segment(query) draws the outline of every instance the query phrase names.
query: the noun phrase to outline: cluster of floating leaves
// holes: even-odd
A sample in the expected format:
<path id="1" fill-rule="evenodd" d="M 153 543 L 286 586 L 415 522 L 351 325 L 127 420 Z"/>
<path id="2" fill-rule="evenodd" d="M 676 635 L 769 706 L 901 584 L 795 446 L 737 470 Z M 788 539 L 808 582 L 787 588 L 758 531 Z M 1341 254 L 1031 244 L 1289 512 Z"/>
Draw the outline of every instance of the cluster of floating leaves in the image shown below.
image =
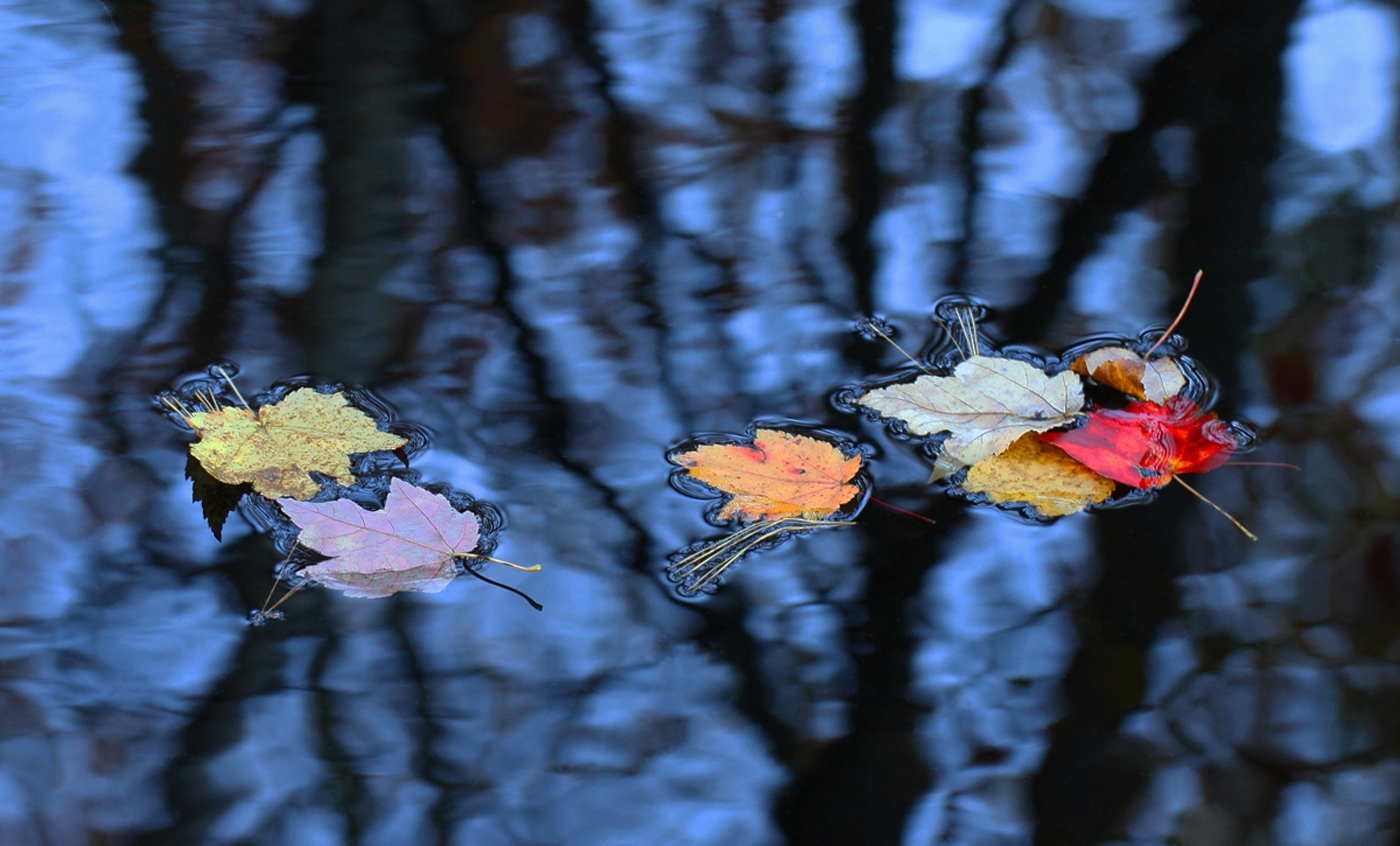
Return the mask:
<path id="1" fill-rule="evenodd" d="M 897 436 L 916 442 L 933 461 L 930 483 L 941 483 L 953 494 L 1044 521 L 1103 506 L 1146 501 L 1152 491 L 1174 481 L 1204 500 L 1180 475 L 1210 471 L 1253 443 L 1250 430 L 1209 413 L 1210 382 L 1172 334 L 1184 313 L 1162 334 L 1086 341 L 1055 357 L 1023 349 L 998 350 L 980 331 L 985 307 L 965 297 L 951 296 L 936 303 L 933 316 L 947 333 L 940 350 L 907 370 L 838 392 L 837 407 L 882 422 Z M 485 560 L 534 571 L 488 557 L 501 521 L 499 511 L 443 486 L 419 486 L 407 463 L 428 442 L 424 429 L 395 421 L 389 405 L 362 388 L 288 380 L 247 402 L 237 390 L 233 365 L 215 365 L 205 377 L 155 397 L 162 410 L 196 434 L 186 471 L 216 538 L 230 512 L 242 503 L 253 522 L 285 538 L 288 557 L 278 575 L 291 574 L 292 591 L 313 582 L 355 597 L 384 597 L 406 590 L 437 592 L 463 571 L 492 583 L 473 569 Z M 869 448 L 843 433 L 800 424 L 754 423 L 744 436 L 696 436 L 669 451 L 673 485 L 688 495 L 716 500 L 706 519 L 734 530 L 722 538 L 691 544 L 671 557 L 667 575 L 687 597 L 712 592 L 739 558 L 817 529 L 850 526 L 870 495 Z M 861 334 L 897 345 L 885 322 L 871 318 L 860 324 Z M 272 618 L 281 601 L 252 613 L 256 624 Z M 1251 540 L 1255 536 L 1226 514 Z"/>
<path id="2" fill-rule="evenodd" d="M 1249 428 L 1224 422 L 1208 410 L 1211 384 L 1197 363 L 1181 354 L 1182 342 L 1172 334 L 1182 315 L 1163 333 L 1145 333 L 1137 339 L 1094 339 L 1074 346 L 1057 358 L 1025 350 L 997 350 L 978 329 L 986 307 L 956 294 L 938 301 L 933 314 L 947 334 L 941 352 L 923 361 L 908 355 L 914 369 L 843 390 L 836 396 L 837 407 L 882 422 L 897 436 L 917 443 L 933 461 L 930 483 L 943 482 L 950 493 L 1044 521 L 1099 507 L 1146 502 L 1151 491 L 1175 481 L 1204 500 L 1180 475 L 1210 471 L 1253 444 Z M 667 574 L 685 596 L 712 591 L 733 563 L 749 552 L 820 527 L 851 525 L 854 515 L 840 510 L 868 487 L 852 483 L 866 456 L 849 436 L 829 432 L 817 437 L 770 428 L 752 428 L 746 437 L 716 439 L 671 451 L 674 484 L 686 494 L 724 498 L 708 516 L 717 526 L 737 521 L 742 527 L 723 539 L 691 546 L 672 556 Z M 884 322 L 867 319 L 859 331 L 898 346 Z M 1247 537 L 1256 538 L 1242 524 L 1225 514 Z"/>
<path id="3" fill-rule="evenodd" d="M 160 409 L 199 438 L 190 448 L 186 475 L 194 481 L 193 499 L 201 504 L 212 532 L 219 540 L 228 515 L 241 504 L 261 518 L 250 521 L 273 530 L 288 552 L 277 579 L 287 576 L 291 587 L 274 605 L 270 599 L 250 617 L 256 625 L 281 616 L 277 608 L 292 593 L 309 583 L 340 590 L 348 597 L 381 598 L 403 591 L 438 592 L 464 571 L 496 585 L 474 570 L 484 560 L 531 571 L 488 556 L 502 522 L 498 509 L 441 485 L 416 486 L 417 474 L 408 469 L 410 457 L 428 446 L 425 429 L 394 420 L 391 406 L 364 388 L 288 379 L 247 402 L 233 381 L 238 369 L 229 362 L 209 367 L 207 376 L 155 396 Z"/>

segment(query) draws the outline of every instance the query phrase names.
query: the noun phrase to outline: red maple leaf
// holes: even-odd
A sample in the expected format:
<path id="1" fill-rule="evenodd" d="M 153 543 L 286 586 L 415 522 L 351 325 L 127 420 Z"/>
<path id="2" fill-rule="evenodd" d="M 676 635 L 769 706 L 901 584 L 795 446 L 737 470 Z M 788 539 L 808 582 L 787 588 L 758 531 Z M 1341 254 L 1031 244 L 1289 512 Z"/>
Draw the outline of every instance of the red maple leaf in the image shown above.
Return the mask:
<path id="1" fill-rule="evenodd" d="M 1038 436 L 1041 440 L 1057 446 L 1099 474 L 1135 488 L 1153 488 L 1168 484 L 1176 474 L 1209 471 L 1223 464 L 1239 445 L 1226 424 L 1212 413 L 1205 413 L 1191 400 L 1178 395 L 1161 404 L 1136 400 L 1123 409 L 1096 409 L 1089 413 L 1085 426 L 1074 430 L 1049 432 Z"/>

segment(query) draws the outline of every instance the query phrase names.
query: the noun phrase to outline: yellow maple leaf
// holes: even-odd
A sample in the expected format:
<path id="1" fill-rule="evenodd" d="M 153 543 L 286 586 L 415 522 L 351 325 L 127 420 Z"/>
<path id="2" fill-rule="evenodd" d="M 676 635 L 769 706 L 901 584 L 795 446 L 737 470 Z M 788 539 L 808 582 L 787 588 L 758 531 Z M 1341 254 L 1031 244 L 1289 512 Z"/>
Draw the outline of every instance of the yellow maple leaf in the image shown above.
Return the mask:
<path id="1" fill-rule="evenodd" d="M 1180 393 L 1186 387 L 1186 379 L 1175 359 L 1169 356 L 1161 356 L 1148 360 L 1129 348 L 1118 346 L 1110 346 L 1094 350 L 1078 358 L 1073 365 L 1073 370 L 1089 377 L 1102 384 L 1139 399 L 1160 403 Z"/>
<path id="2" fill-rule="evenodd" d="M 1090 504 L 1104 501 L 1114 491 L 1115 483 L 1090 469 L 1062 450 L 1036 439 L 1032 433 L 1022 436 L 1003 452 L 972 466 L 962 487 L 969 492 L 986 494 L 993 503 L 1027 503 L 1040 515 L 1048 517 L 1062 516 L 1079 512 Z"/>
<path id="3" fill-rule="evenodd" d="M 850 482 L 862 465 L 863 455 L 847 456 L 834 444 L 819 439 L 772 429 L 757 429 L 753 444 L 707 444 L 672 456 L 670 461 L 684 468 L 690 476 L 732 497 L 717 515 L 718 519 L 776 520 L 797 517 L 814 520 L 829 516 L 859 493 L 859 488 Z"/>
<path id="4" fill-rule="evenodd" d="M 270 498 L 284 497 L 307 501 L 317 494 L 321 486 L 308 474 L 313 471 L 325 474 L 346 486 L 356 483 L 349 464 L 349 454 L 395 449 L 404 445 L 407 439 L 379 430 L 373 418 L 348 403 L 343 393 L 322 394 L 310 388 L 300 388 L 276 403 L 262 406 L 256 412 L 243 407 L 225 407 L 214 410 L 190 412 L 185 418 L 201 438 L 189 451 L 212 476 L 227 484 L 251 483 L 256 492 Z"/>

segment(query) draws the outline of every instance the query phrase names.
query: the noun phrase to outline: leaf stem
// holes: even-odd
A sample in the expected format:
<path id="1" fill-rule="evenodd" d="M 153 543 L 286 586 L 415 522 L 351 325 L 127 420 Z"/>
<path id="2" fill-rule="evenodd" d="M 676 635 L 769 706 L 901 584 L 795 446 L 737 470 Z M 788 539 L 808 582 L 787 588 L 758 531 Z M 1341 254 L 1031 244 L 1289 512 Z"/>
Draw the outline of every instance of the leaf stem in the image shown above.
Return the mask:
<path id="1" fill-rule="evenodd" d="M 260 612 L 265 615 L 276 608 L 276 605 L 271 609 L 268 608 L 268 604 L 271 600 L 276 588 L 282 579 L 289 561 L 296 548 L 296 543 L 294 543 L 286 556 L 277 569 L 277 575 Z M 284 595 L 283 600 L 287 597 Z"/>
<path id="2" fill-rule="evenodd" d="M 1278 462 L 1228 462 L 1218 466 L 1229 466 L 1233 467 L 1248 466 L 1282 467 L 1301 471 L 1303 468 L 1295 464 Z"/>
<path id="3" fill-rule="evenodd" d="M 920 370 L 927 375 L 934 375 L 931 371 L 926 368 L 924 364 L 910 354 L 897 343 L 891 336 L 886 333 L 872 320 L 867 323 L 869 328 L 903 355 Z"/>
<path id="4" fill-rule="evenodd" d="M 1166 341 L 1183 319 L 1195 295 L 1203 276 L 1203 270 L 1199 270 L 1195 276 L 1187 298 L 1175 319 L 1164 333 L 1158 340 L 1142 357 L 1144 361 L 1148 361 L 1152 353 Z"/>
<path id="5" fill-rule="evenodd" d="M 511 586 L 493 580 L 480 574 L 469 568 L 465 572 L 484 582 L 516 594 L 520 596 L 528 602 L 536 611 L 543 611 L 543 606 L 528 595 L 522 591 Z"/>
<path id="6" fill-rule="evenodd" d="M 970 352 L 964 351 L 963 355 L 964 359 L 980 355 L 980 346 L 975 319 L 971 317 L 971 310 L 966 308 L 958 308 L 956 311 L 958 318 L 959 327 L 963 334 L 963 340 Z"/>
<path id="7" fill-rule="evenodd" d="M 302 582 L 288 591 L 274 604 L 270 607 L 260 612 L 264 617 L 271 614 L 291 596 L 299 591 L 310 582 Z"/>
<path id="8" fill-rule="evenodd" d="M 188 426 L 193 429 L 195 428 L 191 418 L 191 413 L 187 407 L 177 398 L 173 399 L 168 396 L 162 396 L 161 401 L 169 408 Z"/>
<path id="9" fill-rule="evenodd" d="M 252 411 L 251 407 L 242 396 L 232 379 L 222 367 L 214 367 L 225 380 L 233 392 L 245 409 Z"/>
<path id="10" fill-rule="evenodd" d="M 872 496 L 871 495 L 870 500 L 891 510 L 908 515 L 928 523 L 932 525 L 936 525 L 936 521 L 923 515 L 917 513 L 891 504 Z"/>
<path id="11" fill-rule="evenodd" d="M 542 565 L 537 564 L 528 567 L 515 564 L 511 562 L 476 553 L 465 552 L 467 553 L 453 553 L 453 557 L 468 557 L 477 558 L 504 565 L 525 572 L 535 572 L 542 570 Z"/>
<path id="12" fill-rule="evenodd" d="M 208 413 L 222 409 L 221 404 L 211 388 L 205 387 L 202 394 L 199 389 L 194 390 L 195 395 L 201 403 L 205 405 L 205 409 Z"/>
<path id="13" fill-rule="evenodd" d="M 1171 477 L 1184 487 L 1191 493 L 1228 519 L 1248 537 L 1252 540 L 1257 541 L 1258 537 L 1250 531 L 1234 517 L 1183 481 L 1178 474 Z"/>
<path id="14" fill-rule="evenodd" d="M 772 528 L 774 524 L 760 522 L 746 526 L 716 542 L 709 544 L 677 561 L 667 568 L 670 575 L 678 580 L 688 577 L 717 556 L 721 555 L 736 545 L 741 545 L 751 537 L 767 529 Z M 720 566 L 715 574 L 721 571 L 740 556 Z M 686 567 L 683 572 L 681 567 Z"/>
<path id="15" fill-rule="evenodd" d="M 727 568 L 761 544 L 784 533 L 818 528 L 854 525 L 854 521 L 815 520 L 807 518 L 794 517 L 751 524 L 714 543 L 705 546 L 676 561 L 667 568 L 668 576 L 679 584 L 682 594 L 700 594 L 709 585 L 717 581 Z"/>

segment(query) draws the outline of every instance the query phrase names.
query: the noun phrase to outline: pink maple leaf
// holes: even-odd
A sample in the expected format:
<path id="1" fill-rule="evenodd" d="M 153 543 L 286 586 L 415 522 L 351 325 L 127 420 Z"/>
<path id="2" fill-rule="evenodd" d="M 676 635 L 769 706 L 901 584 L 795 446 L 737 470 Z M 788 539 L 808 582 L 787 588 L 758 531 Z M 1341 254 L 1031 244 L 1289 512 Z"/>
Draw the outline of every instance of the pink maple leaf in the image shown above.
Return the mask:
<path id="1" fill-rule="evenodd" d="M 479 540 L 479 522 L 472 512 L 458 512 L 446 498 L 394 478 L 382 510 L 370 511 L 349 500 L 315 503 L 283 498 L 277 501 L 292 522 L 302 530 L 297 542 L 331 559 L 300 570 L 300 575 L 328 587 L 345 591 L 346 597 L 377 598 L 408 590 L 437 593 L 461 571 L 457 560 L 474 550 Z"/>

